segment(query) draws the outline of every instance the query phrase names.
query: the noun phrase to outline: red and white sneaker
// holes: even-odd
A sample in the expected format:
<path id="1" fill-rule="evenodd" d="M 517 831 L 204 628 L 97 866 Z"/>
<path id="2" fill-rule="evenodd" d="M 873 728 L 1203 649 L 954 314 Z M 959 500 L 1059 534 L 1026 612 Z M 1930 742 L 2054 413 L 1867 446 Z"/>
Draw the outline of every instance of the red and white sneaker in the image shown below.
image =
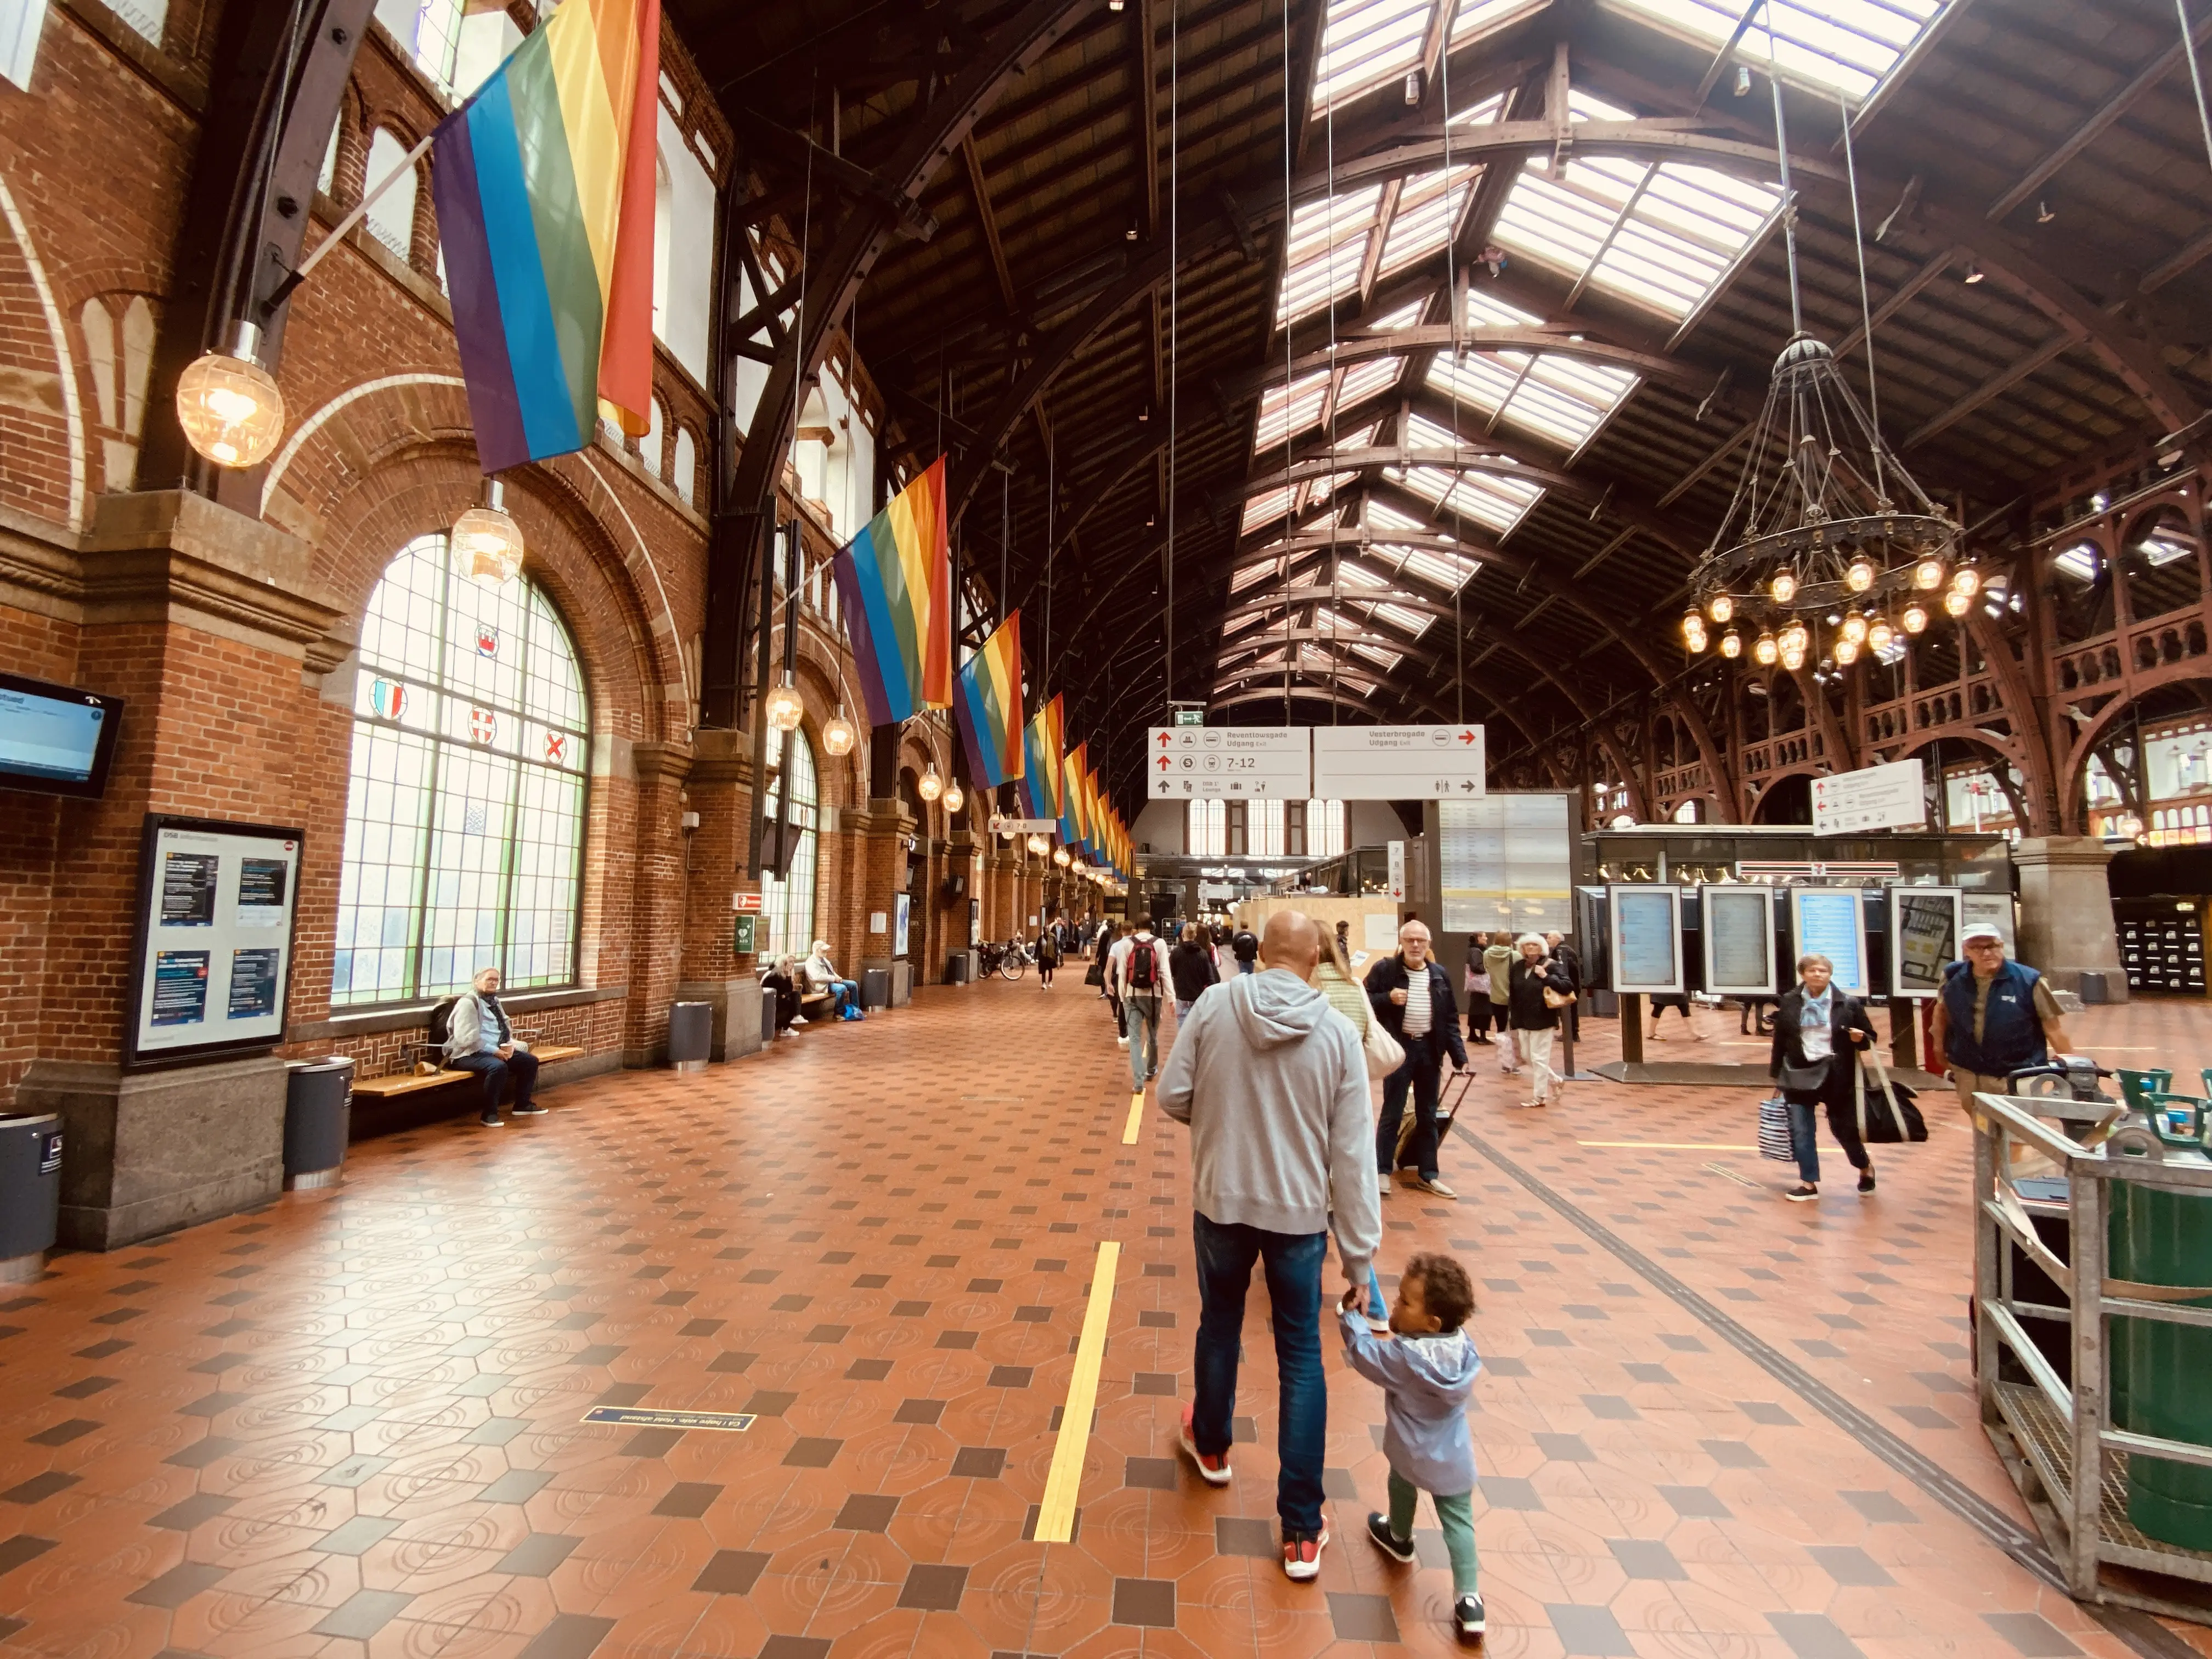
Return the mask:
<path id="1" fill-rule="evenodd" d="M 1294 1582 L 1308 1582 L 1318 1577 L 1320 1554 L 1329 1540 L 1329 1534 L 1325 1529 L 1316 1534 L 1285 1534 L 1282 1547 L 1283 1564 L 1285 1575 Z"/>
<path id="2" fill-rule="evenodd" d="M 1220 1486 L 1230 1483 L 1231 1476 L 1226 1455 L 1209 1455 L 1202 1453 L 1196 1445 L 1193 1434 L 1194 1407 L 1187 1403 L 1182 1409 L 1179 1444 L 1202 1479 L 1211 1485 Z"/>

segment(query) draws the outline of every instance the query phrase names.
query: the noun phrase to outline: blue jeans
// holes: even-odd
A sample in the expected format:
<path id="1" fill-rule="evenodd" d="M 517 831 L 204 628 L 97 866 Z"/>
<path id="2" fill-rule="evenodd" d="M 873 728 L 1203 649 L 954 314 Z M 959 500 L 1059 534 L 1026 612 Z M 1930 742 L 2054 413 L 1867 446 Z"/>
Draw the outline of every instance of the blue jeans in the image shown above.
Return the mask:
<path id="1" fill-rule="evenodd" d="M 1157 995 L 1127 994 L 1123 998 L 1121 1006 L 1133 1088 L 1140 1091 L 1158 1068 L 1161 999 Z"/>
<path id="2" fill-rule="evenodd" d="M 1784 1090 L 1784 1098 L 1788 1108 L 1792 1149 L 1797 1161 L 1802 1182 L 1816 1186 L 1820 1179 L 1817 1110 L 1825 1106 L 1829 1126 L 1851 1166 L 1863 1171 L 1870 1166 L 1870 1158 L 1857 1132 L 1855 1103 L 1843 1106 L 1822 1100 L 1822 1091 Z"/>
<path id="3" fill-rule="evenodd" d="M 483 1082 L 482 1116 L 489 1120 L 499 1115 L 504 1082 L 510 1074 L 514 1079 L 516 1109 L 530 1107 L 539 1063 L 536 1057 L 519 1049 L 504 1061 L 494 1051 L 486 1050 L 446 1060 L 447 1068 L 477 1073 Z"/>
<path id="4" fill-rule="evenodd" d="M 1416 1115 L 1416 1127 L 1406 1147 L 1406 1160 L 1426 1180 L 1435 1180 L 1439 1174 L 1437 1117 L 1440 1090 L 1441 1060 L 1427 1048 L 1409 1048 L 1407 1061 L 1385 1079 L 1382 1103 L 1377 1124 L 1376 1154 L 1378 1174 L 1389 1175 L 1397 1162 L 1398 1133 L 1410 1090 Z"/>
<path id="5" fill-rule="evenodd" d="M 1192 1437 L 1201 1454 L 1224 1455 L 1231 1444 L 1245 1301 L 1255 1261 L 1263 1262 L 1269 1296 L 1279 1386 L 1278 1510 L 1284 1533 L 1318 1534 L 1322 1528 L 1322 1476 L 1327 1433 L 1327 1395 L 1320 1340 L 1323 1265 L 1328 1254 L 1328 1233 L 1290 1236 L 1239 1224 L 1223 1225 L 1194 1212 L 1194 1237 L 1201 1308 L 1195 1346 Z"/>
<path id="6" fill-rule="evenodd" d="M 848 980 L 836 979 L 830 982 L 831 989 L 836 999 L 836 1012 L 841 1015 L 846 1008 L 859 1010 L 860 1006 L 860 992 L 858 984 Z"/>

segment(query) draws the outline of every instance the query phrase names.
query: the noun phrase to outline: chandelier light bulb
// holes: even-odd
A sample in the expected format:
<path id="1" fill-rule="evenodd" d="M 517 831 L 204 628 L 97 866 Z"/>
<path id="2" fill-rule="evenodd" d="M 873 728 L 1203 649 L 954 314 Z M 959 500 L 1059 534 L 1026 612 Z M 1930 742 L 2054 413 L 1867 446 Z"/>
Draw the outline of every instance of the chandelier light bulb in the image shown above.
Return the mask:
<path id="1" fill-rule="evenodd" d="M 285 406 L 276 381 L 258 362 L 260 331 L 244 321 L 236 325 L 233 350 L 204 353 L 183 369 L 177 384 L 176 404 L 179 425 L 194 451 L 208 460 L 228 469 L 250 468 L 266 459 L 283 437 Z"/>
<path id="2" fill-rule="evenodd" d="M 1863 556 L 1853 560 L 1845 571 L 1845 584 L 1852 592 L 1863 592 L 1871 587 L 1875 579 L 1876 572 L 1871 562 Z"/>
<path id="3" fill-rule="evenodd" d="M 1684 614 L 1681 623 L 1681 631 L 1686 641 L 1693 641 L 1704 633 L 1704 620 L 1698 611 L 1692 610 Z M 1697 648 L 1693 642 L 1692 648 Z"/>
<path id="4" fill-rule="evenodd" d="M 1784 647 L 1781 653 L 1781 664 L 1786 670 L 1794 672 L 1802 669 L 1806 659 L 1805 651 L 1801 647 Z"/>
<path id="5" fill-rule="evenodd" d="M 1931 556 L 1922 559 L 1916 564 L 1913 579 L 1915 586 L 1923 591 L 1933 591 L 1942 584 L 1945 574 L 1945 566 L 1940 558 Z"/>
<path id="6" fill-rule="evenodd" d="M 1929 614 L 1923 605 L 1916 603 L 1906 607 L 1902 615 L 1901 620 L 1905 631 L 1910 635 L 1917 635 L 1924 631 L 1929 621 Z"/>
<path id="7" fill-rule="evenodd" d="M 1855 613 L 1844 617 L 1840 630 L 1842 638 L 1855 647 L 1866 638 L 1869 623 L 1864 617 Z"/>
<path id="8" fill-rule="evenodd" d="M 1776 573 L 1770 584 L 1770 593 L 1775 603 L 1786 605 L 1791 602 L 1796 594 L 1798 584 L 1794 574 L 1787 569 Z"/>
<path id="9" fill-rule="evenodd" d="M 1778 659 L 1779 649 L 1777 640 L 1771 634 L 1762 633 L 1753 644 L 1753 658 L 1759 665 L 1771 666 Z"/>
<path id="10" fill-rule="evenodd" d="M 1953 617 L 1963 617 L 1971 608 L 1973 595 L 1955 586 L 1944 596 L 1943 605 L 1945 611 Z"/>
<path id="11" fill-rule="evenodd" d="M 1687 650 L 1693 654 L 1702 653 L 1709 643 L 1709 636 L 1701 629 L 1696 631 L 1686 633 L 1685 644 Z"/>
<path id="12" fill-rule="evenodd" d="M 948 783 L 943 796 L 943 802 L 948 812 L 957 814 L 962 810 L 966 799 L 964 793 L 956 780 Z"/>
<path id="13" fill-rule="evenodd" d="M 1063 868 L 1068 868 L 1072 863 L 1072 856 L 1066 847 L 1061 847 L 1055 849 L 1053 855 L 1055 864 Z"/>
<path id="14" fill-rule="evenodd" d="M 1895 640 L 1895 629 L 1886 618 L 1876 618 L 1869 627 L 1866 643 L 1875 651 L 1886 650 Z"/>
<path id="15" fill-rule="evenodd" d="M 822 742 L 824 750 L 833 757 L 842 757 L 852 752 L 857 743 L 857 731 L 853 722 L 845 715 L 842 709 L 822 727 Z"/>
<path id="16" fill-rule="evenodd" d="M 784 685 L 772 690 L 766 701 L 765 714 L 769 725 L 775 731 L 788 732 L 796 730 L 801 723 L 804 714 L 803 701 L 794 686 Z"/>
<path id="17" fill-rule="evenodd" d="M 944 781 L 932 763 L 917 782 L 917 792 L 925 802 L 936 802 L 945 791 Z"/>
<path id="18" fill-rule="evenodd" d="M 1802 658 L 1809 647 L 1810 639 L 1809 631 L 1803 623 L 1793 621 L 1779 635 L 1779 644 L 1785 653 L 1795 652 Z"/>
<path id="19" fill-rule="evenodd" d="M 1033 854 L 1041 855 L 1044 854 L 1047 848 L 1047 844 L 1043 836 L 1039 834 L 1031 834 L 1027 837 L 1026 846 L 1029 852 Z"/>
<path id="20" fill-rule="evenodd" d="M 1961 568 L 1954 575 L 1951 581 L 1951 590 L 1970 598 L 1978 592 L 1980 585 L 1978 573 L 1972 568 Z"/>
<path id="21" fill-rule="evenodd" d="M 1848 665 L 1855 660 L 1859 652 L 1859 645 L 1849 637 L 1836 640 L 1833 647 L 1833 659 L 1840 665 Z"/>
<path id="22" fill-rule="evenodd" d="M 1721 653 L 1725 659 L 1735 659 L 1741 656 L 1742 650 L 1742 641 L 1741 635 L 1732 629 L 1722 636 L 1720 642 Z"/>
<path id="23" fill-rule="evenodd" d="M 450 534 L 464 574 L 493 586 L 502 585 L 520 574 L 524 560 L 524 539 L 518 523 L 500 506 L 496 483 L 491 503 L 471 507 L 458 517 Z"/>
<path id="24" fill-rule="evenodd" d="M 1708 614 L 1715 623 L 1726 623 L 1733 618 L 1734 610 L 1732 597 L 1725 593 L 1717 594 L 1711 600 L 1708 607 Z"/>

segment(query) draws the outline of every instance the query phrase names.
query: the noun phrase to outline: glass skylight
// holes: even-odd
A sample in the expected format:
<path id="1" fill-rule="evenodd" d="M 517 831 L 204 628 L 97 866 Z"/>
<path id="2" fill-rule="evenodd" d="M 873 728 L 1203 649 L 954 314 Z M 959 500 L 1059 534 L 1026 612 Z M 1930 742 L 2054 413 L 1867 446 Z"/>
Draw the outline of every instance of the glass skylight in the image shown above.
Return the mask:
<path id="1" fill-rule="evenodd" d="M 1384 186 L 1379 184 L 1330 196 L 1297 207 L 1292 216 L 1288 264 L 1279 300 L 1277 327 L 1304 316 L 1358 289 L 1366 239 L 1376 223 Z"/>
<path id="2" fill-rule="evenodd" d="M 1448 179 L 1443 168 L 1407 179 L 1386 233 L 1378 276 L 1386 277 L 1442 250 L 1458 219 L 1473 180 L 1480 174 L 1477 165 L 1453 166 Z"/>
<path id="3" fill-rule="evenodd" d="M 1262 395 L 1255 429 L 1255 462 L 1264 464 L 1269 448 L 1280 447 L 1287 434 L 1301 432 L 1319 422 L 1333 371 L 1325 368 L 1295 380 L 1287 387 L 1270 387 Z"/>
<path id="4" fill-rule="evenodd" d="M 1771 58 L 1784 77 L 1809 82 L 1863 100 L 1944 8 L 1948 0 L 1767 0 L 1738 43 L 1735 59 L 1760 69 Z M 1624 9 L 1648 16 L 1669 31 L 1717 50 L 1729 40 L 1742 15 L 1742 0 L 1612 0 Z"/>
<path id="5" fill-rule="evenodd" d="M 1641 381 L 1634 372 L 1553 352 L 1475 351 L 1458 358 L 1447 350 L 1431 359 L 1427 383 L 1487 416 L 1528 429 L 1572 451 L 1587 441 Z M 1476 291 L 1469 296 L 1470 326 L 1528 326 L 1535 320 Z"/>
<path id="6" fill-rule="evenodd" d="M 1755 183 L 1704 167 L 1675 163 L 1657 165 L 1618 158 L 1571 161 L 1556 179 L 1544 160 L 1526 161 L 1500 215 L 1494 238 L 1505 250 L 1676 319 L 1689 315 L 1768 220 L 1780 200 L 1779 185 Z M 1626 120 L 1632 113 L 1576 90 L 1569 95 L 1576 120 Z"/>
<path id="7" fill-rule="evenodd" d="M 1410 469 L 1386 468 L 1386 476 L 1403 483 L 1449 514 L 1455 514 L 1500 533 L 1509 532 L 1543 494 L 1540 487 L 1516 477 L 1477 471 L 1454 471 L 1419 465 Z M 1455 445 L 1452 433 L 1417 414 L 1408 422 L 1407 447 L 1420 449 L 1451 449 Z M 1462 438 L 1461 447 L 1474 448 Z"/>
<path id="8" fill-rule="evenodd" d="M 1450 5 L 1454 0 L 1329 0 L 1322 55 L 1311 100 L 1315 116 L 1420 67 L 1422 50 L 1435 25 L 1437 5 Z M 1451 31 L 1455 45 L 1483 33 L 1516 14 L 1540 9 L 1546 0 L 1460 0 Z"/>

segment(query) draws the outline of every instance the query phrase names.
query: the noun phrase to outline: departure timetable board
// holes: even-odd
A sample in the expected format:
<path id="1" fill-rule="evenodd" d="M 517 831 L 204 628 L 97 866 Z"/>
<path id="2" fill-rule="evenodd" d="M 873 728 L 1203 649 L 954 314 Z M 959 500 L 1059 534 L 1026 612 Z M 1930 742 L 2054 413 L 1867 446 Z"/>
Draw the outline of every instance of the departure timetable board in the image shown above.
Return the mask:
<path id="1" fill-rule="evenodd" d="M 1572 842 L 1567 800 L 1564 795 L 1535 793 L 1481 796 L 1439 801 L 1437 848 L 1443 936 L 1509 929 L 1516 933 L 1572 932 Z"/>

